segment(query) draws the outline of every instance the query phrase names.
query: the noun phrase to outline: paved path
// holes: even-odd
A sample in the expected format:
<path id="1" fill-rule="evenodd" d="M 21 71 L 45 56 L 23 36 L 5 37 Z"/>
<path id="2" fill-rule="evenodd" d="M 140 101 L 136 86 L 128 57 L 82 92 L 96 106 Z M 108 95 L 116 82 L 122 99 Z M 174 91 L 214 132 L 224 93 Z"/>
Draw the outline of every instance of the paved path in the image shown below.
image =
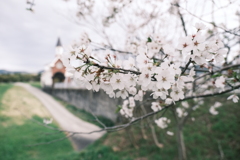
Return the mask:
<path id="1" fill-rule="evenodd" d="M 28 84 L 22 83 L 16 83 L 16 85 L 23 87 L 41 101 L 42 104 L 46 107 L 53 117 L 53 118 L 60 126 L 63 130 L 78 132 L 89 132 L 99 130 L 101 129 L 99 127 L 92 124 L 84 121 L 78 118 L 67 110 L 65 108 L 49 95 L 42 91 Z M 73 143 L 76 150 L 80 150 L 87 146 L 89 144 L 101 137 L 104 133 L 105 132 L 95 132 L 97 133 L 87 134 L 75 134 L 71 139 Z"/>

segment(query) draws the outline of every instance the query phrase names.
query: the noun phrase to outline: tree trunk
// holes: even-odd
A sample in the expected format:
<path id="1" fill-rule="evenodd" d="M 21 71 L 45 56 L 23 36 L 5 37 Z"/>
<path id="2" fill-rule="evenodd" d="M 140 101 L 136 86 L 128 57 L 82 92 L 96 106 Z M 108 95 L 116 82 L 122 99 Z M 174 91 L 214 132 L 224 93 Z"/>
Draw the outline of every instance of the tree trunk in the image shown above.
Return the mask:
<path id="1" fill-rule="evenodd" d="M 157 147 L 162 148 L 164 147 L 162 143 L 159 143 L 158 139 L 157 138 L 154 126 L 152 124 L 150 125 L 153 138 L 154 142 Z"/>
<path id="2" fill-rule="evenodd" d="M 186 154 L 186 150 L 184 140 L 183 133 L 182 129 L 183 131 L 183 127 L 180 125 L 178 125 L 177 128 L 177 138 L 178 148 L 179 156 L 179 160 L 187 160 Z"/>
<path id="3" fill-rule="evenodd" d="M 150 121 L 148 117 L 147 119 L 148 123 L 151 129 L 152 134 L 155 145 L 160 148 L 163 148 L 163 144 L 161 143 L 159 143 L 159 142 L 156 135 L 155 129 L 153 125 Z M 145 106 L 141 105 L 141 109 L 143 110 L 144 114 L 147 114 L 147 112 L 144 107 Z"/>

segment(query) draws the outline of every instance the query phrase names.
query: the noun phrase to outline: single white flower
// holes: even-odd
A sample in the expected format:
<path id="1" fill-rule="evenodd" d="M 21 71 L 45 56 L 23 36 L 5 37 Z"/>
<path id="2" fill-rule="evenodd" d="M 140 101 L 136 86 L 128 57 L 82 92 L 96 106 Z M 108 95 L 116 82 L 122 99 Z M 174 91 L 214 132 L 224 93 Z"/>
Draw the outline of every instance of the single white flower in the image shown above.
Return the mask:
<path id="1" fill-rule="evenodd" d="M 173 136 L 175 134 L 173 132 L 169 131 L 165 132 L 170 136 Z"/>
<path id="2" fill-rule="evenodd" d="M 192 44 L 193 43 L 192 47 L 193 45 L 193 49 L 194 51 L 198 50 L 203 51 L 205 48 L 205 44 L 203 42 L 205 41 L 205 37 L 201 35 L 201 32 L 198 32 L 194 37 Z"/>
<path id="3" fill-rule="evenodd" d="M 169 105 L 173 103 L 174 102 L 173 99 L 169 98 L 168 97 L 165 101 L 166 104 Z"/>
<path id="4" fill-rule="evenodd" d="M 111 92 L 106 92 L 109 96 L 111 98 L 115 98 L 115 94 L 112 90 Z"/>
<path id="5" fill-rule="evenodd" d="M 162 109 L 159 103 L 160 102 L 152 102 L 151 109 L 155 112 Z"/>
<path id="6" fill-rule="evenodd" d="M 139 89 L 138 94 L 137 93 L 134 97 L 135 100 L 142 101 L 143 99 L 143 92 L 144 91 L 140 90 Z"/>
<path id="7" fill-rule="evenodd" d="M 150 61 L 149 57 L 148 59 L 147 56 L 144 54 L 139 54 L 136 58 L 137 63 L 139 68 L 141 68 L 147 65 Z"/>
<path id="8" fill-rule="evenodd" d="M 220 78 L 219 76 L 215 82 L 215 86 L 219 88 L 224 88 L 225 86 L 225 79 L 222 75 Z"/>
<path id="9" fill-rule="evenodd" d="M 113 89 L 116 90 L 116 89 L 123 90 L 125 85 L 124 79 L 121 74 L 115 74 L 111 77 L 110 82 L 111 84 Z"/>
<path id="10" fill-rule="evenodd" d="M 145 87 L 146 87 L 150 84 L 151 80 L 151 75 L 150 71 L 145 69 L 145 71 L 144 69 L 139 77 L 139 81 L 138 81 L 140 85 L 144 86 Z"/>
<path id="11" fill-rule="evenodd" d="M 121 90 L 117 92 L 116 95 L 117 98 L 121 97 L 122 99 L 126 99 L 128 95 L 128 92 L 125 90 Z"/>
<path id="12" fill-rule="evenodd" d="M 196 22 L 195 27 L 197 30 L 198 31 L 205 30 L 206 29 L 206 25 L 205 25 L 202 23 L 197 23 Z"/>
<path id="13" fill-rule="evenodd" d="M 135 102 L 134 97 L 129 97 L 129 107 L 133 108 L 134 106 L 135 108 Z"/>
<path id="14" fill-rule="evenodd" d="M 226 99 L 228 100 L 232 99 L 234 103 L 237 103 L 239 101 L 239 97 L 235 94 L 234 94 L 230 96 Z"/>
<path id="15" fill-rule="evenodd" d="M 213 115 L 217 115 L 218 113 L 218 111 L 215 111 L 217 110 L 213 107 L 212 106 L 209 110 L 209 112 Z"/>
<path id="16" fill-rule="evenodd" d="M 214 105 L 210 107 L 209 112 L 213 115 L 217 115 L 218 113 L 219 112 L 215 109 L 218 108 L 222 105 L 220 102 L 215 102 L 215 104 Z"/>
<path id="17" fill-rule="evenodd" d="M 189 105 L 187 101 L 183 101 L 182 103 L 181 101 L 181 105 L 185 108 L 189 108 Z"/>
<path id="18" fill-rule="evenodd" d="M 136 87 L 137 79 L 136 75 L 131 74 L 129 73 L 130 74 L 125 74 L 123 77 L 125 82 L 128 82 L 126 83 L 125 83 L 125 87 L 128 88 L 132 86 L 134 87 L 135 85 Z"/>
<path id="19" fill-rule="evenodd" d="M 180 116 L 180 118 L 184 116 L 184 112 L 183 109 L 179 108 L 177 108 L 176 111 L 178 115 L 179 118 Z"/>
<path id="20" fill-rule="evenodd" d="M 221 49 L 217 51 L 214 57 L 215 63 L 217 64 L 221 63 L 220 64 L 224 61 L 224 56 L 226 56 L 227 52 L 227 50 L 225 49 Z"/>
<path id="21" fill-rule="evenodd" d="M 156 83 L 157 88 L 162 89 L 162 88 L 167 89 L 169 89 L 170 88 L 172 83 L 176 80 L 174 80 L 174 75 L 172 75 L 172 73 L 167 70 L 161 70 L 157 73 L 159 74 L 155 76 L 157 80 L 157 85 Z"/>
<path id="22" fill-rule="evenodd" d="M 202 64 L 206 63 L 206 59 L 202 56 L 202 52 L 201 52 L 197 50 L 196 50 L 193 52 L 194 54 L 190 56 L 194 62 L 195 61 L 198 65 L 204 65 Z"/>
<path id="23" fill-rule="evenodd" d="M 129 94 L 134 95 L 137 93 L 137 89 L 135 87 L 131 87 L 127 89 L 129 93 Z"/>
<path id="24" fill-rule="evenodd" d="M 91 84 L 92 82 L 92 87 L 94 91 L 98 92 L 100 88 L 100 84 L 96 83 L 98 82 L 92 81 Z"/>
<path id="25" fill-rule="evenodd" d="M 190 37 L 184 37 L 186 38 L 181 38 L 179 39 L 179 43 L 177 49 L 182 50 L 182 52 L 186 52 L 184 53 L 190 52 L 193 48 L 192 38 Z"/>
<path id="26" fill-rule="evenodd" d="M 180 89 L 175 87 L 172 89 L 172 93 L 171 91 L 170 95 L 174 101 L 178 101 L 179 99 L 183 99 L 184 97 L 184 92 Z"/>

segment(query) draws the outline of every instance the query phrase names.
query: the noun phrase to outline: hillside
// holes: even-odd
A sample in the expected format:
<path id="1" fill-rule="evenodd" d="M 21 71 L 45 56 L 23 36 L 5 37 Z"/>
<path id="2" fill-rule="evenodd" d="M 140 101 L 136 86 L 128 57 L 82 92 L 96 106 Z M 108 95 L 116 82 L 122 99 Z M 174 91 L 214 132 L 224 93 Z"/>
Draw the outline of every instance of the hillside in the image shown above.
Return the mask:
<path id="1" fill-rule="evenodd" d="M 186 124 L 184 128 L 184 135 L 187 152 L 187 156 L 189 160 L 217 160 L 221 159 L 232 160 L 237 160 L 240 156 L 240 136 L 239 138 L 240 130 L 240 103 L 233 103 L 230 101 L 226 101 L 226 95 L 222 95 L 224 96 L 205 99 L 204 104 L 192 114 L 191 118 Z M 82 152 L 70 158 L 72 160 L 96 160 L 94 159 L 110 160 L 178 160 L 178 155 L 176 137 L 167 135 L 165 130 L 155 127 L 160 142 L 165 146 L 161 148 L 156 147 L 153 141 L 148 123 L 145 122 L 143 126 L 139 123 L 127 129 L 116 132 L 111 132 L 101 139 L 88 147 Z M 210 106 L 214 104 L 216 100 L 224 104 L 218 110 L 220 114 L 214 116 L 209 113 Z M 164 114 L 172 119 L 168 130 L 175 132 L 175 122 L 170 109 Z M 145 136 L 148 138 L 144 140 L 141 128 L 144 128 Z M 152 117 L 150 123 L 154 123 Z"/>
<path id="2" fill-rule="evenodd" d="M 49 119 L 51 116 L 42 104 L 33 96 L 25 90 L 23 88 L 10 85 L 11 84 L 0 84 L 0 159 L 3 160 L 58 160 L 58 157 L 63 157 L 68 156 L 74 154 L 74 152 L 70 142 L 66 137 L 65 139 L 65 134 L 61 132 L 60 133 L 38 124 L 43 124 L 43 119 L 45 118 Z M 49 125 L 55 128 L 59 126 L 55 123 Z M 54 143 L 51 141 L 55 141 Z"/>

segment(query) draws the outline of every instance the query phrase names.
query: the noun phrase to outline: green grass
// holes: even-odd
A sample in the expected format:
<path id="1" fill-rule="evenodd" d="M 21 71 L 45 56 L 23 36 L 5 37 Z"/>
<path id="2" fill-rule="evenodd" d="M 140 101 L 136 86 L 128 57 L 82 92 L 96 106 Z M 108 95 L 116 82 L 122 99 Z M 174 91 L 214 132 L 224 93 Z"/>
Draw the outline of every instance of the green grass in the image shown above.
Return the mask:
<path id="1" fill-rule="evenodd" d="M 223 94 L 223 96 L 205 99 L 205 103 L 190 116 L 195 118 L 195 122 L 189 119 L 184 128 L 184 135 L 187 152 L 187 156 L 189 160 L 220 160 L 220 147 L 224 154 L 224 159 L 229 160 L 235 160 L 239 159 L 240 155 L 240 103 L 232 103 L 232 101 L 226 101 L 227 96 Z M 97 159 L 112 160 L 110 159 L 133 160 L 139 159 L 144 160 L 178 160 L 178 154 L 176 136 L 168 136 L 165 131 L 169 130 L 175 132 L 175 123 L 171 112 L 169 110 L 164 114 L 172 120 L 171 124 L 167 130 L 162 130 L 156 127 L 156 131 L 159 141 L 164 144 L 164 148 L 160 149 L 155 146 L 152 139 L 150 129 L 147 124 L 145 127 L 145 131 L 149 139 L 145 140 L 142 137 L 139 123 L 131 127 L 132 134 L 135 140 L 136 144 L 139 148 L 137 150 L 130 141 L 129 134 L 127 131 L 112 132 L 108 134 L 89 146 L 82 152 L 78 155 L 78 159 L 87 159 L 92 160 Z M 223 103 L 222 107 L 218 108 L 219 114 L 215 116 L 209 114 L 209 107 L 214 104 L 215 101 L 219 101 Z"/>
<path id="2" fill-rule="evenodd" d="M 96 125 L 102 128 L 103 126 L 98 122 L 97 121 L 95 117 L 90 113 L 82 109 L 80 109 L 73 105 L 69 104 L 68 103 L 61 100 L 57 98 L 55 98 L 56 100 L 64 106 L 65 106 L 67 110 L 68 110 L 73 114 L 81 119 L 85 121 Z M 98 119 L 104 124 L 109 127 L 109 126 L 113 126 L 114 124 L 114 122 L 109 119 L 102 116 L 97 116 Z"/>
<path id="3" fill-rule="evenodd" d="M 28 83 L 34 87 L 41 89 L 41 85 L 40 82 L 30 82 Z"/>
<path id="4" fill-rule="evenodd" d="M 11 123 L 6 127 L 0 125 L 0 142 L 1 140 L 0 149 L 0 159 L 7 160 L 40 160 L 44 159 L 45 160 L 54 160 L 56 156 L 62 156 L 71 152 L 72 152 L 72 148 L 70 143 L 68 139 L 53 143 L 49 144 L 45 144 L 37 146 L 31 146 L 31 145 L 50 142 L 50 141 L 65 137 L 64 133 L 57 133 L 45 127 L 37 125 L 30 120 L 26 120 L 23 125 L 18 125 Z M 55 125 L 50 125 L 53 127 L 58 127 Z M 0 122 L 6 122 L 6 118 L 5 120 Z M 34 117 L 36 119 L 40 117 Z"/>
<path id="5" fill-rule="evenodd" d="M 9 89 L 13 86 L 9 84 L 0 84 L 0 144 L 0 159 L 3 160 L 56 160 L 60 159 L 59 156 L 63 159 L 68 156 L 68 158 L 78 154 L 73 151 L 70 141 L 67 139 L 53 143 L 47 144 L 38 145 L 34 146 L 35 144 L 46 143 L 51 142 L 51 141 L 65 137 L 65 134 L 61 132 L 57 132 L 43 126 L 39 125 L 32 120 L 28 118 L 22 118 L 21 123 L 17 124 L 13 116 L 7 116 L 3 114 L 3 111 L 6 111 L 7 107 L 3 102 L 4 96 Z M 38 116 L 33 116 L 32 119 L 41 123 L 43 122 L 43 118 Z M 49 126 L 57 128 L 56 124 L 52 124 Z M 11 102 L 14 102 L 13 98 Z"/>
<path id="6" fill-rule="evenodd" d="M 156 131 L 159 141 L 164 144 L 164 148 L 160 149 L 155 146 L 152 139 L 149 125 L 145 123 L 144 129 L 148 139 L 144 140 L 142 137 L 140 124 L 138 123 L 132 126 L 128 131 L 124 130 L 116 132 L 110 132 L 92 144 L 85 148 L 82 152 L 78 153 L 74 152 L 69 149 L 69 143 L 67 140 L 47 145 L 31 147 L 27 147 L 25 146 L 41 142 L 47 142 L 64 136 L 62 133 L 45 135 L 53 131 L 41 126 L 33 124 L 27 119 L 23 125 L 12 124 L 7 126 L 0 125 L 0 158 L 1 159 L 8 160 L 12 159 L 21 160 L 35 159 L 58 160 L 140 160 L 177 160 L 178 158 L 176 138 L 175 136 L 169 136 L 165 133 L 168 130 L 175 132 L 175 122 L 173 118 L 171 110 L 167 110 L 164 116 L 171 118 L 171 123 L 166 131 L 156 127 Z M 240 156 L 240 103 L 235 104 L 230 101 L 226 101 L 226 95 L 223 96 L 205 99 L 205 103 L 190 116 L 195 118 L 195 122 L 189 119 L 184 128 L 184 136 L 187 152 L 188 160 L 219 160 L 220 158 L 219 146 L 221 148 L 224 154 L 224 159 L 229 160 L 237 160 Z M 83 110 L 80 110 L 73 106 L 66 103 L 64 105 L 76 115 L 89 122 L 98 124 L 92 115 Z M 214 104 L 216 100 L 225 103 L 222 107 L 218 108 L 219 114 L 215 116 L 209 114 L 209 107 Z M 0 121 L 2 124 L 11 120 L 5 116 L 0 116 Z M 137 148 L 134 147 L 129 136 L 129 132 L 133 135 Z M 7 88 L 2 86 L 0 88 L 0 99 Z M 35 116 L 34 119 L 41 121 L 41 118 Z M 6 155 L 3 159 L 2 155 Z"/>

